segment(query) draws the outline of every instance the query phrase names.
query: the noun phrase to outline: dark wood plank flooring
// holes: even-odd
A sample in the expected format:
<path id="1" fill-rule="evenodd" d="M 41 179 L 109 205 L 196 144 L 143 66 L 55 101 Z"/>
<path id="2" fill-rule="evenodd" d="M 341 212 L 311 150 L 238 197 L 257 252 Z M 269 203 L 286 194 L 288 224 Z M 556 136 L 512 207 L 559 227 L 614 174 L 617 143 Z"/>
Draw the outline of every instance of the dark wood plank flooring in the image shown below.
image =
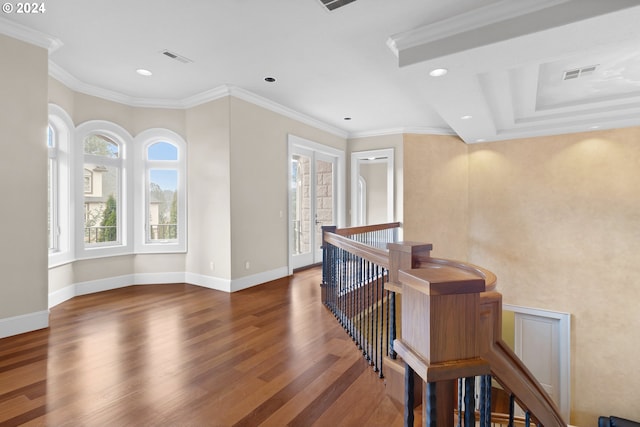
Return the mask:
<path id="1" fill-rule="evenodd" d="M 296 273 L 292 279 L 284 279 L 232 294 L 228 294 L 185 284 L 134 286 L 75 298 L 52 308 L 50 319 L 50 328 L 0 340 L 0 426 L 337 426 L 402 426 L 402 407 L 385 395 L 384 382 L 374 373 L 355 346 L 320 300 L 320 271 L 316 268 Z"/>

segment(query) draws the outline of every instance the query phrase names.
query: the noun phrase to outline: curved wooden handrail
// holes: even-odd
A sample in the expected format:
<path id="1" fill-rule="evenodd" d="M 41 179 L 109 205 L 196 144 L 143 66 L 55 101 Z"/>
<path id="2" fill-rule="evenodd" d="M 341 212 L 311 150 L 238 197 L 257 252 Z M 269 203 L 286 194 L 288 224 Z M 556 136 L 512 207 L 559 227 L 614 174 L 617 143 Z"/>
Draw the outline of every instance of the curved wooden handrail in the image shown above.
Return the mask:
<path id="1" fill-rule="evenodd" d="M 387 250 L 376 248 L 363 243 L 358 242 L 343 236 L 334 233 L 324 232 L 324 242 L 328 243 L 336 247 L 347 251 L 350 253 L 388 269 L 390 265 L 389 260 L 389 254 Z"/>
<path id="2" fill-rule="evenodd" d="M 540 423 L 546 427 L 566 427 L 567 423 L 563 419 L 557 406 L 524 364 L 502 339 L 501 332 L 502 295 L 496 292 L 485 292 L 480 295 L 480 347 L 481 357 L 489 362 L 492 375 L 509 393 L 513 394 L 522 407 L 526 407 Z"/>
<path id="3" fill-rule="evenodd" d="M 476 265 L 460 261 L 447 259 L 428 257 L 418 257 L 416 268 L 426 268 L 435 264 L 455 268 L 466 271 L 470 273 L 478 275 L 485 280 L 485 291 L 487 292 L 495 290 L 497 279 L 496 275 L 490 271 L 486 269 Z"/>

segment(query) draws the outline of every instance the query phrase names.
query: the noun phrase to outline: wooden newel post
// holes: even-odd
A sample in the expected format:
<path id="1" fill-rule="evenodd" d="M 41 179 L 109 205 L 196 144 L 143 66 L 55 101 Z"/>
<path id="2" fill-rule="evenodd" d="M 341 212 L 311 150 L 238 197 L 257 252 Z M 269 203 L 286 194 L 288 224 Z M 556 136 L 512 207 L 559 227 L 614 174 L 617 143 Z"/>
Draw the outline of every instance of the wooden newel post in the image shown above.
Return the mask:
<path id="1" fill-rule="evenodd" d="M 337 230 L 337 226 L 322 226 L 322 246 L 321 246 L 323 254 L 322 271 L 321 296 L 323 303 L 330 305 L 335 301 L 330 300 L 333 298 L 333 293 L 327 290 L 327 286 L 334 286 L 336 260 L 334 259 L 335 255 L 335 251 L 331 251 L 329 246 L 326 242 L 325 237 L 325 233 L 333 233 Z"/>
<path id="2" fill-rule="evenodd" d="M 399 270 L 398 280 L 402 285 L 402 325 L 401 338 L 395 340 L 394 349 L 404 360 L 407 365 L 426 383 L 439 383 L 428 407 L 433 407 L 435 401 L 437 420 L 428 420 L 427 414 L 423 412 L 425 425 L 433 425 L 452 426 L 454 422 L 455 380 L 458 378 L 489 374 L 489 364 L 480 357 L 478 337 L 480 300 L 480 293 L 485 291 L 485 281 L 483 277 L 468 270 L 440 263 L 429 263 L 422 261 L 420 269 Z"/>
<path id="3" fill-rule="evenodd" d="M 400 294 L 402 289 L 398 277 L 400 270 L 408 270 L 417 267 L 420 259 L 428 258 L 432 249 L 432 244 L 428 244 L 413 242 L 400 242 L 386 244 L 389 251 L 389 259 L 388 282 L 385 288 L 390 291 L 389 300 L 390 312 L 389 316 L 390 320 L 389 335 L 389 355 L 392 359 L 396 359 L 396 353 L 394 349 L 394 344 L 397 334 L 397 326 L 400 320 L 397 317 L 397 294 Z"/>
<path id="4" fill-rule="evenodd" d="M 413 242 L 388 243 L 387 245 L 389 252 L 389 261 L 390 265 L 389 272 L 389 283 L 400 285 L 398 275 L 400 270 L 409 270 L 415 268 L 420 258 L 428 258 L 432 249 L 432 244 L 428 244 Z"/>
<path id="5" fill-rule="evenodd" d="M 322 246 L 324 249 L 325 245 L 325 232 L 334 233 L 337 229 L 337 227 L 332 225 L 333 226 L 321 226 L 322 234 Z"/>

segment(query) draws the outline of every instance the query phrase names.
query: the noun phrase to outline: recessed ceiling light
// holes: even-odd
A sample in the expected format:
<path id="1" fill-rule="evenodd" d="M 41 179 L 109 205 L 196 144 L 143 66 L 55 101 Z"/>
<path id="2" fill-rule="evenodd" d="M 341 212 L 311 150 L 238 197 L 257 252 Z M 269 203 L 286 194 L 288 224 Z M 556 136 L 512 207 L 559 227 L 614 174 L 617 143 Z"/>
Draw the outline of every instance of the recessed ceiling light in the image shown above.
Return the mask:
<path id="1" fill-rule="evenodd" d="M 601 127 L 598 125 L 593 125 L 595 126 L 591 126 L 590 129 L 598 129 Z"/>
<path id="2" fill-rule="evenodd" d="M 276 82 L 276 79 L 273 77 L 265 77 L 264 81 L 271 83 Z"/>
<path id="3" fill-rule="evenodd" d="M 350 117 L 344 117 L 344 120 L 347 121 L 352 120 L 352 118 Z"/>
<path id="4" fill-rule="evenodd" d="M 429 73 L 430 76 L 435 77 L 440 77 L 446 75 L 448 72 L 449 71 L 445 68 L 438 68 L 431 70 Z"/>
<path id="5" fill-rule="evenodd" d="M 476 142 L 483 142 L 487 141 L 483 138 L 480 138 L 476 139 Z"/>
<path id="6" fill-rule="evenodd" d="M 461 116 L 461 119 L 464 120 L 468 120 L 472 118 L 474 116 L 470 115 L 465 115 Z"/>
<path id="7" fill-rule="evenodd" d="M 146 69 L 137 69 L 136 71 L 139 75 L 146 76 L 151 76 L 153 73 L 150 71 Z"/>

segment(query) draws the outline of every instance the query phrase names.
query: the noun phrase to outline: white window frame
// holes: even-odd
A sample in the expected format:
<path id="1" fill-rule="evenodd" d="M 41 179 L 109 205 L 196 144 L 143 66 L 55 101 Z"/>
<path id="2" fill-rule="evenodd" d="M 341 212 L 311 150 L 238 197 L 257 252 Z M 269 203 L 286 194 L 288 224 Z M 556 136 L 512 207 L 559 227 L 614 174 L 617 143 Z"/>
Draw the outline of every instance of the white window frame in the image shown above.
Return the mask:
<path id="1" fill-rule="evenodd" d="M 54 210 L 52 225 L 52 232 L 56 233 L 55 248 L 49 251 L 48 262 L 50 267 L 61 265 L 73 261 L 73 212 L 71 208 L 74 195 L 71 183 L 71 172 L 73 168 L 73 149 L 72 138 L 75 132 L 73 121 L 64 109 L 54 104 L 48 104 L 49 125 L 53 129 L 55 140 L 55 149 L 49 149 L 49 158 L 55 158 L 54 185 L 52 206 Z"/>
<path id="2" fill-rule="evenodd" d="M 134 204 L 135 231 L 134 244 L 136 253 L 185 253 L 187 248 L 187 145 L 184 139 L 178 134 L 167 129 L 159 128 L 154 128 L 143 131 L 134 138 L 135 151 Z M 152 241 L 148 239 L 149 219 L 148 205 L 149 194 L 148 190 L 149 186 L 149 169 L 166 169 L 177 170 L 178 176 L 177 192 L 178 196 L 178 224 L 177 228 L 178 238 L 164 241 Z M 174 145 L 177 149 L 178 154 L 177 161 L 167 161 L 161 160 L 153 161 L 147 160 L 147 151 L 150 146 L 159 142 L 165 142 Z"/>
<path id="3" fill-rule="evenodd" d="M 78 199 L 75 204 L 76 225 L 75 230 L 76 259 L 94 258 L 127 254 L 132 252 L 132 234 L 133 214 L 130 201 L 131 189 L 132 185 L 129 178 L 132 160 L 129 151 L 133 143 L 133 138 L 125 129 L 114 123 L 102 120 L 92 120 L 80 124 L 76 129 L 76 162 L 78 166 L 74 168 L 74 185 Z M 119 159 L 104 159 L 106 164 L 120 168 L 118 187 L 119 192 L 118 209 L 118 242 L 87 246 L 84 242 L 84 220 L 80 220 L 84 215 L 84 166 L 85 162 L 84 145 L 85 137 L 94 134 L 99 134 L 108 137 L 119 145 Z M 93 156 L 85 156 L 89 159 Z"/>

